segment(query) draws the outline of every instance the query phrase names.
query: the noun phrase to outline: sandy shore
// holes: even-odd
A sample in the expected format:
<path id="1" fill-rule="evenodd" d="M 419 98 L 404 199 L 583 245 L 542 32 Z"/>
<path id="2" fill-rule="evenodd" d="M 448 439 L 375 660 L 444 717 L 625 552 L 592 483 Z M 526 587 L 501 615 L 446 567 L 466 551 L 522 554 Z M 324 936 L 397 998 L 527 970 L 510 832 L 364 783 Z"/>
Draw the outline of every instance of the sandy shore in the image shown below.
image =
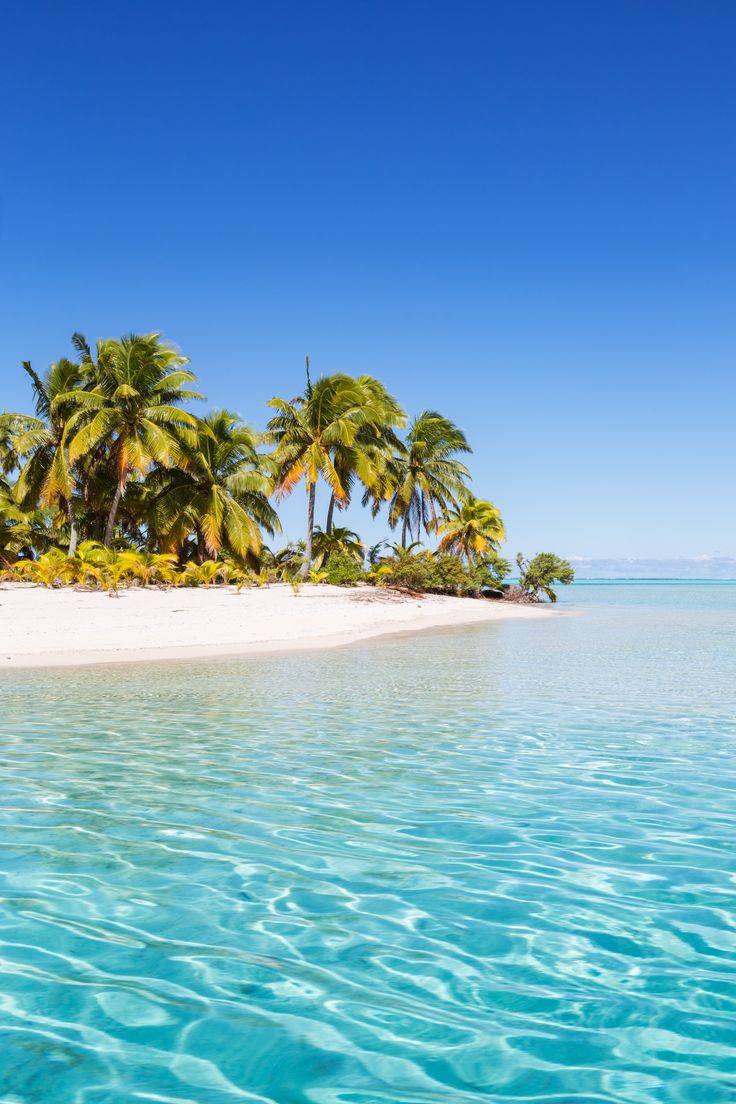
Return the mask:
<path id="1" fill-rule="evenodd" d="M 329 647 L 381 635 L 514 618 L 548 617 L 552 612 L 548 608 L 497 604 L 485 601 L 432 595 L 416 599 L 368 587 L 346 588 L 307 585 L 295 596 L 288 585 L 244 590 L 239 594 L 232 588 L 121 591 L 119 596 L 70 589 L 54 590 L 19 584 L 0 586 L 0 667 L 53 666 L 212 656 L 242 653 Z"/>

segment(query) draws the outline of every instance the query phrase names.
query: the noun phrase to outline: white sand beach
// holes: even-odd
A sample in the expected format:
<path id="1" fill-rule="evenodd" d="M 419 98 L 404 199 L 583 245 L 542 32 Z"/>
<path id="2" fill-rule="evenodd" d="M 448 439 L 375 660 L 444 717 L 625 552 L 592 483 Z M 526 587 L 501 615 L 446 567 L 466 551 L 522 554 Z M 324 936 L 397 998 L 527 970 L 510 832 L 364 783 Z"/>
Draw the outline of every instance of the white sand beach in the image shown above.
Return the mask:
<path id="1" fill-rule="evenodd" d="M 155 590 L 133 588 L 121 591 L 118 596 L 69 588 L 54 590 L 19 583 L 0 586 L 0 668 L 74 665 L 215 656 L 244 653 L 332 647 L 382 635 L 516 618 L 543 618 L 554 614 L 549 607 L 515 605 L 463 598 L 429 595 L 416 598 L 368 587 L 347 588 L 305 585 L 296 596 L 288 585 L 237 591 L 233 588 Z"/>

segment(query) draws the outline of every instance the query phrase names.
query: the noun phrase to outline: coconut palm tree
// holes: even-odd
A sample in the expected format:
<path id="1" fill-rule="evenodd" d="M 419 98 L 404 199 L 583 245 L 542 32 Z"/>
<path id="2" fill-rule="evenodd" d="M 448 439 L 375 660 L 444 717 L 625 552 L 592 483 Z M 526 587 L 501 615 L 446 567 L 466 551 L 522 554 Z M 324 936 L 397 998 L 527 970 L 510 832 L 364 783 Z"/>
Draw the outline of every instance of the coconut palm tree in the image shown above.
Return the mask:
<path id="1" fill-rule="evenodd" d="M 406 425 L 406 414 L 395 398 L 389 393 L 381 382 L 367 374 L 356 378 L 356 383 L 365 393 L 369 419 L 359 428 L 354 441 L 349 444 L 335 444 L 332 459 L 346 493 L 347 501 L 339 506 L 341 510 L 349 503 L 356 479 L 364 487 L 363 504 L 373 502 L 377 507 L 386 496 L 386 474 L 393 455 L 403 447 L 395 430 Z M 331 491 L 325 527 L 325 531 L 328 535 L 333 529 L 335 508 L 338 504 L 335 494 Z"/>
<path id="2" fill-rule="evenodd" d="M 26 511 L 18 506 L 12 494 L 0 493 L 0 559 L 33 558 L 57 547 L 58 533 L 53 524 L 48 510 L 37 508 Z"/>
<path id="3" fill-rule="evenodd" d="M 475 563 L 490 551 L 497 551 L 501 544 L 505 539 L 505 532 L 500 512 L 493 504 L 468 494 L 458 507 L 450 508 L 438 527 L 438 533 L 442 534 L 438 550 L 462 556 L 471 564 Z"/>
<path id="4" fill-rule="evenodd" d="M 181 580 L 183 585 L 198 586 L 204 586 L 207 590 L 213 584 L 226 582 L 230 574 L 230 569 L 229 565 L 218 560 L 209 559 L 199 563 L 189 562 L 181 573 Z"/>
<path id="5" fill-rule="evenodd" d="M 303 478 L 306 484 L 308 505 L 304 562 L 300 571 L 301 577 L 306 579 L 312 564 L 316 487 L 320 476 L 325 480 L 338 506 L 346 506 L 351 491 L 346 480 L 346 470 L 341 471 L 335 460 L 349 450 L 358 449 L 360 432 L 367 427 L 380 424 L 384 408 L 375 390 L 346 375 L 340 373 L 320 379 L 313 386 L 308 374 L 306 392 L 291 402 L 275 397 L 268 404 L 278 412 L 267 425 L 267 439 L 276 445 L 274 459 L 278 469 L 276 489 L 277 499 L 289 495 Z"/>
<path id="6" fill-rule="evenodd" d="M 30 420 L 27 416 L 3 413 L 0 416 L 0 491 L 10 492 L 10 485 L 7 476 L 18 467 L 19 459 L 15 446 L 16 436 L 26 428 Z"/>
<path id="7" fill-rule="evenodd" d="M 182 409 L 180 403 L 203 397 L 186 386 L 195 380 L 194 374 L 182 366 L 188 361 L 163 341 L 157 332 L 142 336 L 132 335 L 120 339 L 98 342 L 96 361 L 87 360 L 88 346 L 82 356 L 95 384 L 90 390 L 70 391 L 58 401 L 71 401 L 76 407 L 67 424 L 68 455 L 71 465 L 105 447 L 117 481 L 107 519 L 104 544 L 111 547 L 119 507 L 130 476 L 144 477 L 154 464 L 167 468 L 186 463 L 184 446 L 197 426 L 197 418 Z"/>
<path id="8" fill-rule="evenodd" d="M 22 367 L 30 378 L 35 398 L 35 417 L 16 415 L 3 415 L 3 424 L 12 425 L 12 446 L 22 465 L 15 489 L 15 496 L 22 509 L 32 509 L 40 502 L 43 507 L 56 506 L 69 525 L 68 555 L 73 557 L 78 539 L 74 499 L 75 480 L 65 438 L 68 419 L 73 410 L 73 400 L 69 397 L 83 387 L 85 378 L 79 364 L 64 358 L 52 364 L 44 379 L 37 374 L 29 361 L 22 362 Z"/>
<path id="9" fill-rule="evenodd" d="M 279 518 L 267 498 L 273 488 L 273 476 L 264 458 L 256 451 L 257 435 L 228 410 L 216 410 L 198 422 L 194 444 L 186 448 L 184 464 L 174 469 L 155 472 L 149 480 L 153 501 L 150 518 L 154 532 L 170 547 L 179 547 L 189 533 L 194 532 L 197 537 L 201 561 L 208 556 L 217 559 L 224 545 L 240 559 L 257 557 L 262 547 L 262 529 L 271 535 L 280 530 Z"/>
<path id="10" fill-rule="evenodd" d="M 13 560 L 22 553 L 31 551 L 34 547 L 34 527 L 35 513 L 29 514 L 20 507 L 6 484 L 0 487 L 0 560 Z"/>
<path id="11" fill-rule="evenodd" d="M 438 513 L 445 513 L 456 506 L 467 492 L 466 482 L 470 477 L 467 467 L 457 459 L 457 454 L 471 451 L 464 434 L 454 423 L 437 412 L 432 410 L 422 412 L 411 424 L 403 451 L 393 459 L 387 477 L 392 488 L 389 507 L 389 523 L 392 529 L 401 521 L 402 527 L 401 546 L 406 546 L 407 534 L 419 537 L 422 527 L 428 535 L 437 529 Z"/>
<path id="12" fill-rule="evenodd" d="M 349 556 L 362 563 L 365 557 L 366 550 L 357 533 L 345 527 L 334 527 L 329 533 L 318 528 L 313 533 L 313 543 L 314 565 L 318 569 L 327 564 L 329 556 L 333 554 L 343 554 Z"/>

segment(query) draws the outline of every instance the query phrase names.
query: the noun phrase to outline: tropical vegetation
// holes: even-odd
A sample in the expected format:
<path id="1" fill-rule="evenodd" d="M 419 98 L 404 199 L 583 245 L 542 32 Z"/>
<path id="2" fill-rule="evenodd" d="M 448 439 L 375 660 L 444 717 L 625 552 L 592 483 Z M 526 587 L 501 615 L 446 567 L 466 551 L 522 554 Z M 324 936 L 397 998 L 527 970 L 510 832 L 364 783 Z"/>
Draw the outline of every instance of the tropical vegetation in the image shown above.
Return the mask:
<path id="1" fill-rule="evenodd" d="M 574 582 L 574 570 L 569 562 L 552 553 L 541 553 L 527 561 L 520 552 L 516 560 L 519 571 L 519 589 L 528 599 L 537 600 L 540 594 L 544 594 L 550 601 L 555 602 L 557 597 L 551 585 L 557 583 L 565 585 Z"/>
<path id="2" fill-rule="evenodd" d="M 93 348 L 81 334 L 72 335 L 72 355 L 58 360 L 40 375 L 27 360 L 20 365 L 30 384 L 32 411 L 0 413 L 0 570 L 5 578 L 55 587 L 69 585 L 117 592 L 123 586 L 247 586 L 289 582 L 297 592 L 303 582 L 349 585 L 360 582 L 410 591 L 556 600 L 553 585 L 572 581 L 572 566 L 550 553 L 518 560 L 519 584 L 510 588 L 511 563 L 499 555 L 506 536 L 501 513 L 493 503 L 470 492 L 471 475 L 463 458 L 472 452 L 463 430 L 440 412 L 428 408 L 410 421 L 396 398 L 374 376 L 336 373 L 312 381 L 307 357 L 305 389 L 293 399 L 271 398 L 269 419 L 260 433 L 227 408 L 198 413 L 204 399 L 187 359 L 157 332 L 98 341 Z M 382 514 L 399 541 L 382 540 L 369 549 L 355 531 L 335 518 L 358 497 L 374 517 Z M 277 504 L 303 486 L 307 509 L 303 539 L 275 549 L 272 542 L 281 530 Z M 327 506 L 323 525 L 316 518 L 319 485 L 325 487 Z"/>
<path id="3" fill-rule="evenodd" d="M 469 493 L 465 493 L 460 504 L 448 507 L 443 519 L 436 529 L 441 536 L 438 550 L 443 553 L 449 552 L 463 557 L 470 565 L 492 552 L 498 552 L 501 544 L 505 539 L 505 531 L 500 512 L 492 503 L 478 499 Z"/>

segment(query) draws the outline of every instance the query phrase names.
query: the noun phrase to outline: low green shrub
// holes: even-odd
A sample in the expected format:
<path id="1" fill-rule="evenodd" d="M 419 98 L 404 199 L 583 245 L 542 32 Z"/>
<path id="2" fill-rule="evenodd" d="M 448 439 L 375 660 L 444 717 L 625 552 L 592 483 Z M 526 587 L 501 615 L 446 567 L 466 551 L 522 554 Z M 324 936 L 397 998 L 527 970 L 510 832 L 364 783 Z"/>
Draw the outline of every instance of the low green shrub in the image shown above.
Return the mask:
<path id="1" fill-rule="evenodd" d="M 552 553 L 541 553 L 527 561 L 520 552 L 517 556 L 517 564 L 519 571 L 519 589 L 527 596 L 537 601 L 542 593 L 552 602 L 557 602 L 556 592 L 551 588 L 553 583 L 568 585 L 574 581 L 575 573 L 571 563 Z"/>
<path id="2" fill-rule="evenodd" d="M 503 595 L 506 581 L 512 570 L 511 562 L 501 557 L 496 551 L 491 551 L 479 560 L 475 569 L 482 580 L 484 590 L 490 594 L 499 597 Z"/>
<path id="3" fill-rule="evenodd" d="M 325 583 L 336 585 L 352 585 L 366 578 L 364 568 L 354 555 L 342 552 L 336 552 L 331 554 L 323 570 Z"/>
<path id="4" fill-rule="evenodd" d="M 487 585 L 486 573 L 483 569 L 467 565 L 455 555 L 434 554 L 425 552 L 417 555 L 404 553 L 394 557 L 383 559 L 368 578 L 373 584 L 397 587 L 421 593 L 434 593 L 464 596 L 480 596 Z"/>

